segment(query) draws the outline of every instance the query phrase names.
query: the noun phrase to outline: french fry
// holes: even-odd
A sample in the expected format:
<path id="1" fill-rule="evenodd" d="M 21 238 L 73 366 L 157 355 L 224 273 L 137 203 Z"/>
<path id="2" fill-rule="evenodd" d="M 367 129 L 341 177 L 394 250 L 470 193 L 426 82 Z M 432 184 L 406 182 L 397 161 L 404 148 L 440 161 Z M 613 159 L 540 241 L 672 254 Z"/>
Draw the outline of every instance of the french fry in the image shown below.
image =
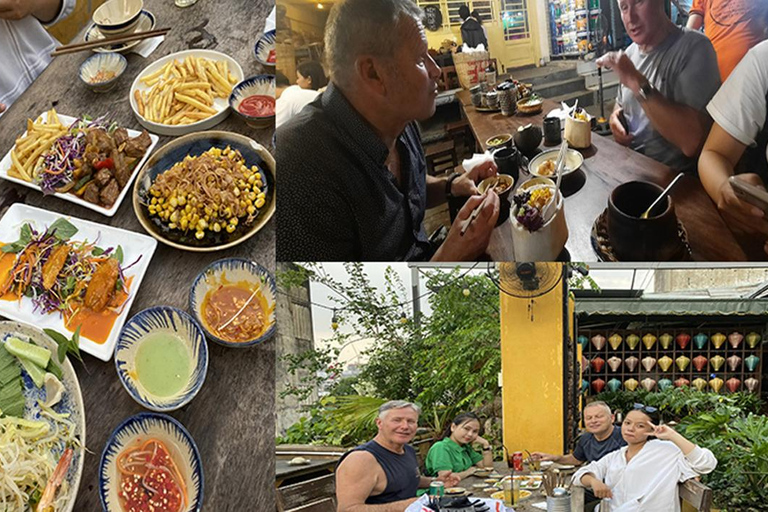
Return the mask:
<path id="1" fill-rule="evenodd" d="M 144 117 L 144 105 L 142 97 L 140 91 L 136 90 L 134 94 L 134 98 L 136 102 L 138 111 L 140 116 Z"/>
<path id="2" fill-rule="evenodd" d="M 214 109 L 206 105 L 195 99 L 183 94 L 175 93 L 175 98 L 183 102 L 191 105 L 195 107 L 204 112 L 207 112 L 211 114 L 215 114 L 216 112 Z"/>

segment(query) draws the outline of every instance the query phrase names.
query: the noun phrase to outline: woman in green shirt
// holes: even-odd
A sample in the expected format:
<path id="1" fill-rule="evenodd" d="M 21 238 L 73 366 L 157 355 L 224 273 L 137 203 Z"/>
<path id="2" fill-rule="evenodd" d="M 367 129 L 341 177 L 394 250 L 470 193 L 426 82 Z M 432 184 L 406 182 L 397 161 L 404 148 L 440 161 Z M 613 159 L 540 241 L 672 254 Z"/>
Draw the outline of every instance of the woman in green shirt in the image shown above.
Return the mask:
<path id="1" fill-rule="evenodd" d="M 461 479 L 471 475 L 478 469 L 484 467 L 491 467 L 493 463 L 493 457 L 490 443 L 486 440 L 479 436 L 480 426 L 480 419 L 473 413 L 463 413 L 456 417 L 443 433 L 443 439 L 434 444 L 429 450 L 425 463 L 427 476 L 435 476 L 441 471 L 451 471 Z M 479 444 L 482 448 L 482 455 L 472 448 L 473 443 Z"/>

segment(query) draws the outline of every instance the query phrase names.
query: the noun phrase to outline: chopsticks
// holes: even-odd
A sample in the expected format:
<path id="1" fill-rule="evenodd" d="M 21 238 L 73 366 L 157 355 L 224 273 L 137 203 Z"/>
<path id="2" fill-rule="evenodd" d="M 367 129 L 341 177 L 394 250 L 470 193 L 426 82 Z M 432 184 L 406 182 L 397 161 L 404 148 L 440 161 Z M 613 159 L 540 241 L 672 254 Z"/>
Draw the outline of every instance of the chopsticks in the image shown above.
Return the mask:
<path id="1" fill-rule="evenodd" d="M 498 183 L 500 178 L 497 176 L 493 184 L 489 185 L 486 189 L 485 196 L 482 202 L 472 211 L 470 216 L 460 231 L 460 235 L 463 236 L 468 229 L 471 224 L 479 214 L 482 209 L 486 203 L 488 196 L 488 192 L 496 187 Z"/>
<path id="2" fill-rule="evenodd" d="M 165 28 L 117 36 L 110 38 L 99 39 L 95 41 L 66 45 L 56 48 L 51 54 L 52 57 L 67 54 L 90 50 L 101 47 L 110 45 L 123 43 L 151 38 L 167 34 L 172 29 L 169 27 Z"/>

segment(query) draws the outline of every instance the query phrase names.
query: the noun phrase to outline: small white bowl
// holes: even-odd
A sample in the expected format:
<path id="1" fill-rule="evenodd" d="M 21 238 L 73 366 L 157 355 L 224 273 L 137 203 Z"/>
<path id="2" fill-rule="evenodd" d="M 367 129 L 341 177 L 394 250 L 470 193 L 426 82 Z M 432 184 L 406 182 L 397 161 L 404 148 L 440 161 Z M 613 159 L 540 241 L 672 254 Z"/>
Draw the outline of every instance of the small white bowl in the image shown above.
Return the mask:
<path id="1" fill-rule="evenodd" d="M 125 33 L 133 29 L 138 22 L 143 6 L 143 0 L 109 0 L 94 11 L 92 18 L 93 22 L 97 25 L 102 34 L 107 37 Z"/>
<path id="2" fill-rule="evenodd" d="M 229 98 L 229 104 L 231 109 L 250 126 L 256 128 L 266 128 L 274 126 L 275 118 L 275 111 L 273 110 L 271 115 L 259 116 L 253 116 L 240 112 L 239 108 L 241 103 L 244 99 L 254 95 L 271 97 L 274 102 L 276 88 L 275 75 L 257 75 L 248 78 L 242 81 L 234 87 Z"/>
<path id="3" fill-rule="evenodd" d="M 125 71 L 127 67 L 127 61 L 125 57 L 118 53 L 99 53 L 91 56 L 82 63 L 79 70 L 79 78 L 90 89 L 95 92 L 106 92 L 112 89 Z M 107 72 L 114 72 L 115 76 L 109 80 L 98 82 L 93 82 L 93 80 L 100 71 Z"/>

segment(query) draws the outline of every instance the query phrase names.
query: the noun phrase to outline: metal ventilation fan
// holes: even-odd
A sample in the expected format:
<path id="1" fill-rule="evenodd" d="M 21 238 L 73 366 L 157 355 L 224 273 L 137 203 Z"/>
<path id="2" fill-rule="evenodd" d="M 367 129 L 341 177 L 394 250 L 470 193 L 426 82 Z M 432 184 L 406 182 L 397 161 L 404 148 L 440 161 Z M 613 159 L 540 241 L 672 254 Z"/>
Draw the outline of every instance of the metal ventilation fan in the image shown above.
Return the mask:
<path id="1" fill-rule="evenodd" d="M 561 282 L 563 275 L 563 265 L 559 263 L 529 262 L 506 262 L 499 265 L 499 286 L 501 290 L 509 295 L 520 298 L 531 299 L 546 294 Z"/>

